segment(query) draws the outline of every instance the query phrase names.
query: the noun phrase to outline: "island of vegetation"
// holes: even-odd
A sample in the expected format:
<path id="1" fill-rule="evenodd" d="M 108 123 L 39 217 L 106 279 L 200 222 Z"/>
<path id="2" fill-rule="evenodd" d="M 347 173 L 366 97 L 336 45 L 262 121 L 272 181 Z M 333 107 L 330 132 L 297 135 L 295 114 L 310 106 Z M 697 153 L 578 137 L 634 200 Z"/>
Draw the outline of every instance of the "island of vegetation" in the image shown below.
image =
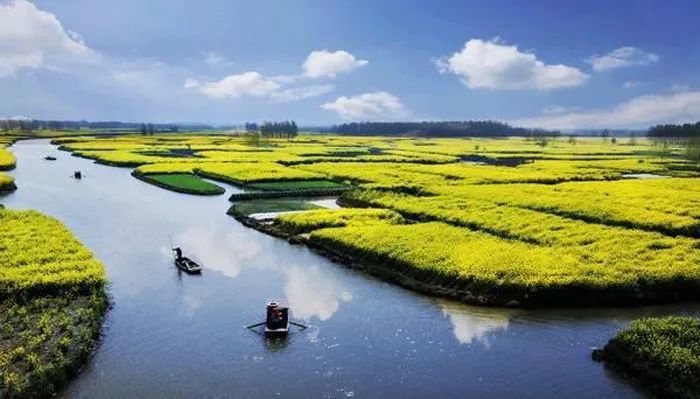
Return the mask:
<path id="1" fill-rule="evenodd" d="M 16 160 L 13 154 L 4 148 L 12 143 L 12 140 L 0 136 L 0 193 L 14 190 L 16 187 L 14 183 L 14 179 L 10 176 L 1 172 L 14 169 L 16 165 Z"/>
<path id="2" fill-rule="evenodd" d="M 533 134 L 525 137 L 491 138 L 438 138 L 296 135 L 292 123 L 267 124 L 264 129 L 250 123 L 246 132 L 230 134 L 148 134 L 98 138 L 80 137 L 59 138 L 54 141 L 62 150 L 106 164 L 135 167 L 135 174 L 199 176 L 242 187 L 245 192 L 232 195 L 229 213 L 251 227 L 307 245 L 332 258 L 416 290 L 476 304 L 526 307 L 549 306 L 584 306 L 661 303 L 700 298 L 700 193 L 698 161 L 688 157 L 687 143 L 635 137 L 567 137 Z M 332 196 L 345 209 L 321 211 L 314 198 Z"/>
<path id="3" fill-rule="evenodd" d="M 0 298 L 0 397 L 6 398 L 50 397 L 60 390 L 77 371 L 92 352 L 99 338 L 102 321 L 108 303 L 105 292 L 105 274 L 103 266 L 59 221 L 34 211 L 15 211 L 0 207 Z"/>
<path id="4" fill-rule="evenodd" d="M 618 334 L 601 350 L 594 351 L 593 355 L 594 359 L 604 361 L 606 365 L 659 397 L 678 398 L 700 398 L 700 321 L 694 318 L 668 316 L 670 317 L 640 319 L 631 323 L 629 327 Z"/>

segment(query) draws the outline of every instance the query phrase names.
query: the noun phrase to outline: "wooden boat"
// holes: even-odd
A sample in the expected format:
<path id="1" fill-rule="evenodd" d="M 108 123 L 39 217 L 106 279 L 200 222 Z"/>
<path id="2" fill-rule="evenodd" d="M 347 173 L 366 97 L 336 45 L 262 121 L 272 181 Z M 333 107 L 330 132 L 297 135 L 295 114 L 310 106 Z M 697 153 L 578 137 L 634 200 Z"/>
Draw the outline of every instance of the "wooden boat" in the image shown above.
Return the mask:
<path id="1" fill-rule="evenodd" d="M 266 305 L 267 313 L 267 317 L 266 317 L 264 333 L 266 337 L 284 337 L 288 335 L 289 331 L 289 308 L 280 306 L 276 301 L 271 301 Z"/>
<path id="2" fill-rule="evenodd" d="M 45 155 L 44 160 L 53 161 L 57 160 L 57 158 L 53 156 L 48 155 L 50 156 L 46 156 Z"/>
<path id="3" fill-rule="evenodd" d="M 198 264 L 190 259 L 186 257 L 182 257 L 179 259 L 175 259 L 175 265 L 181 270 L 187 273 L 194 274 L 200 274 L 203 268 Z"/>
<path id="4" fill-rule="evenodd" d="M 304 325 L 289 320 L 289 308 L 280 306 L 277 301 L 271 301 L 266 304 L 266 320 L 263 322 L 255 324 L 245 327 L 249 329 L 256 329 L 256 328 L 264 325 L 263 335 L 268 338 L 285 338 L 289 333 L 290 329 L 290 325 L 298 326 L 302 331 L 308 327 Z M 256 332 L 260 333 L 259 331 L 255 330 Z"/>

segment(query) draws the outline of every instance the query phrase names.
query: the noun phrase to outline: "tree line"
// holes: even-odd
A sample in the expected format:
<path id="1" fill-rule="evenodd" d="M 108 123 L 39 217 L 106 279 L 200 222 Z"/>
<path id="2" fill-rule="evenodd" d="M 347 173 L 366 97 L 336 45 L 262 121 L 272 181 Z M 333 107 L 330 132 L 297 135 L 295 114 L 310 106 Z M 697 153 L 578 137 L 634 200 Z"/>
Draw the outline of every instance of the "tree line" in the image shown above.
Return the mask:
<path id="1" fill-rule="evenodd" d="M 376 135 L 399 136 L 446 137 L 501 137 L 514 136 L 537 137 L 551 137 L 560 136 L 561 132 L 541 129 L 530 129 L 511 126 L 502 122 L 486 120 L 487 121 L 446 121 L 442 122 L 436 121 L 408 122 L 359 122 L 347 123 L 333 126 L 326 131 L 346 135 Z"/>
<path id="2" fill-rule="evenodd" d="M 98 130 L 129 130 L 140 131 L 145 134 L 159 132 L 175 132 L 179 130 L 179 126 L 172 124 L 150 124 L 131 122 L 107 121 L 99 121 L 93 122 L 82 120 L 78 121 L 64 120 L 13 119 L 0 119 L 0 131 L 7 132 L 13 132 L 30 133 L 34 131 L 48 130 L 55 131 Z M 198 126 L 191 126 L 187 125 L 188 129 L 206 129 L 211 127 L 206 125 Z"/>
<path id="3" fill-rule="evenodd" d="M 658 138 L 685 138 L 700 137 L 700 121 L 695 123 L 675 124 L 663 124 L 650 127 L 647 133 L 649 137 Z"/>
<path id="4" fill-rule="evenodd" d="M 281 138 L 294 139 L 298 134 L 298 127 L 295 121 L 284 121 L 280 122 L 265 122 L 261 124 L 247 122 L 245 125 L 245 129 L 248 134 L 258 134 L 265 138 Z"/>

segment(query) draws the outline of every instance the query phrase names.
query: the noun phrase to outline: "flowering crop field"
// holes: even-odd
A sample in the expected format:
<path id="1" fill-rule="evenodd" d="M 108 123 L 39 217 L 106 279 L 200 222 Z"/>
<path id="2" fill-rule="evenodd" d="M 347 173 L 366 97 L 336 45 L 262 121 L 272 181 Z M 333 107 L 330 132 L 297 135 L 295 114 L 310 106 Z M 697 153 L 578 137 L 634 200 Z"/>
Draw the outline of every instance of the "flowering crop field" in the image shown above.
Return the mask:
<path id="1" fill-rule="evenodd" d="M 644 139 L 620 139 L 615 142 L 598 138 L 551 139 L 544 143 L 525 138 L 495 139 L 436 139 L 303 135 L 293 140 L 269 140 L 253 145 L 236 135 L 158 135 L 103 138 L 67 138 L 55 140 L 62 148 L 101 162 L 136 167 L 141 174 L 189 173 L 256 189 L 256 184 L 268 184 L 271 189 L 294 186 L 294 182 L 328 181 L 353 187 L 340 198 L 346 210 L 314 210 L 281 216 L 274 225 L 293 234 L 309 233 L 309 243 L 375 266 L 397 281 L 427 291 L 436 286 L 444 288 L 435 292 L 482 304 L 541 305 L 640 303 L 656 303 L 700 296 L 700 170 L 683 159 L 681 147 L 665 147 L 662 153 L 654 142 Z"/>
<path id="2" fill-rule="evenodd" d="M 10 397 L 48 397 L 66 383 L 67 377 L 79 367 L 93 349 L 98 337 L 107 302 L 104 291 L 105 273 L 103 266 L 59 221 L 34 211 L 16 211 L 0 208 L 0 326 L 0 394 Z"/>

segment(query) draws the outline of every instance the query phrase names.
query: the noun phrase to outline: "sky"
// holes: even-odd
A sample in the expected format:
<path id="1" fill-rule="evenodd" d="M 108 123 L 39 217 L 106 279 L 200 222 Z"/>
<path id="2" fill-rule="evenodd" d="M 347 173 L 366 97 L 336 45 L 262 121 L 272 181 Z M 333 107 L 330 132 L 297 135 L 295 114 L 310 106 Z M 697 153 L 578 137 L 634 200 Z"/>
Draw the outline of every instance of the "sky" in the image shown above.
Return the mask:
<path id="1" fill-rule="evenodd" d="M 561 129 L 594 128 L 640 128 L 655 124 L 700 120 L 700 0 L 582 0 L 482 1 L 412 0 L 276 0 L 260 1 L 210 0 L 189 1 L 179 0 L 0 0 L 0 117 L 16 117 L 157 122 L 235 124 L 253 121 L 292 119 L 303 125 L 328 125 L 351 121 L 440 120 L 496 119 L 521 126 Z"/>

